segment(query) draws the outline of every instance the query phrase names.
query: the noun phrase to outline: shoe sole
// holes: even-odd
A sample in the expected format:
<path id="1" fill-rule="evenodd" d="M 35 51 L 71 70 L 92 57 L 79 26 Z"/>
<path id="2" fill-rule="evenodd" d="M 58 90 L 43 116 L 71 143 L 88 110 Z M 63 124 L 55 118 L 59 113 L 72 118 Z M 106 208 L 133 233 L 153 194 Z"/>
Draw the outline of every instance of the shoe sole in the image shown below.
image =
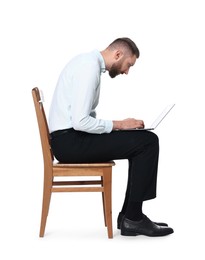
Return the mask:
<path id="1" fill-rule="evenodd" d="M 162 234 L 157 234 L 153 235 L 149 234 L 144 234 L 131 231 L 122 231 L 121 229 L 121 235 L 124 236 L 134 236 L 143 235 L 151 237 L 156 237 L 169 235 L 173 233 L 173 232 L 166 233 Z"/>

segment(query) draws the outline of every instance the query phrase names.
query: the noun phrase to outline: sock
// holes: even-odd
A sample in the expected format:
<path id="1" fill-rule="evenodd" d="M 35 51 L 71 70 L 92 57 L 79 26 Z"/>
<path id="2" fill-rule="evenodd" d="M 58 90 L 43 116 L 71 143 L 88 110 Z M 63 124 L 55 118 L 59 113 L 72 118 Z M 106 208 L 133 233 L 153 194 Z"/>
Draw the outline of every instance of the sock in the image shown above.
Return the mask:
<path id="1" fill-rule="evenodd" d="M 139 221 L 143 218 L 142 207 L 143 202 L 129 202 L 127 208 L 126 212 L 125 217 L 133 221 Z"/>

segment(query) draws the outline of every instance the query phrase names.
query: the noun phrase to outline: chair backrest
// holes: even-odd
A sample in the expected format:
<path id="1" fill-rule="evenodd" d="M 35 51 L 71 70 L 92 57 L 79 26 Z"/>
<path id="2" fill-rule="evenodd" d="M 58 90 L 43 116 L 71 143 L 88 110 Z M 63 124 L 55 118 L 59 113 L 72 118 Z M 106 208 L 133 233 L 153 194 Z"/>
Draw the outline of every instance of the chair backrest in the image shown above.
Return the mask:
<path id="1" fill-rule="evenodd" d="M 51 148 L 50 143 L 50 138 L 47 120 L 43 105 L 43 101 L 41 98 L 40 92 L 38 88 L 37 87 L 32 89 L 32 94 L 35 108 L 37 119 L 40 135 L 42 149 L 44 161 L 44 166 L 48 167 L 52 167 L 52 165 L 54 158 Z"/>

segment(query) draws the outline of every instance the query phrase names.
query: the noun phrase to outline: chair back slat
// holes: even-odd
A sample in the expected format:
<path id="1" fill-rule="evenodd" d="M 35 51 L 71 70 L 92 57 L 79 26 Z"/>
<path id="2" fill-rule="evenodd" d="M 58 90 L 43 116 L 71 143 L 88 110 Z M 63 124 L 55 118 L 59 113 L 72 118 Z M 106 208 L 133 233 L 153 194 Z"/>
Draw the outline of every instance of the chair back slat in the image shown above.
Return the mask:
<path id="1" fill-rule="evenodd" d="M 35 108 L 37 119 L 40 135 L 42 149 L 44 160 L 44 164 L 47 164 L 48 168 L 50 166 L 51 168 L 53 161 L 54 157 L 51 149 L 50 142 L 50 138 L 48 125 L 47 121 L 46 116 L 41 98 L 39 89 L 37 87 L 32 89 L 32 94 Z"/>

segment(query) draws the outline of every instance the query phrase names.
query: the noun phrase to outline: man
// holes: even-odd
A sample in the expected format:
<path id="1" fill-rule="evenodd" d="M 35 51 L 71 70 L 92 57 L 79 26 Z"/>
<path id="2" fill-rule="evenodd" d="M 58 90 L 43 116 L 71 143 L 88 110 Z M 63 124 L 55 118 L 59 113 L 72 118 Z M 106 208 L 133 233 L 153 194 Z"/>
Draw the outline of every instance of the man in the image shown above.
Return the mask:
<path id="1" fill-rule="evenodd" d="M 51 135 L 51 144 L 53 152 L 57 160 L 66 163 L 75 163 L 98 162 L 122 159 L 128 159 L 129 163 L 128 180 L 126 194 L 123 206 L 118 218 L 118 228 L 121 229 L 121 234 L 127 236 L 135 236 L 140 234 L 150 236 L 163 236 L 173 233 L 173 229 L 169 227 L 164 223 L 157 223 L 152 221 L 142 213 L 142 207 L 143 201 L 156 198 L 156 190 L 158 159 L 159 149 L 158 137 L 153 133 L 149 131 L 134 131 L 129 129 L 144 128 L 144 122 L 141 120 L 130 118 L 122 120 L 105 120 L 96 118 L 95 110 L 99 101 L 101 72 L 108 71 L 111 78 L 113 78 L 120 74 L 128 74 L 129 70 L 135 63 L 139 56 L 139 51 L 135 43 L 130 38 L 119 38 L 114 41 L 104 50 L 100 52 L 97 50 L 74 57 L 65 67 L 60 76 L 54 93 L 49 116 L 49 128 Z"/>

